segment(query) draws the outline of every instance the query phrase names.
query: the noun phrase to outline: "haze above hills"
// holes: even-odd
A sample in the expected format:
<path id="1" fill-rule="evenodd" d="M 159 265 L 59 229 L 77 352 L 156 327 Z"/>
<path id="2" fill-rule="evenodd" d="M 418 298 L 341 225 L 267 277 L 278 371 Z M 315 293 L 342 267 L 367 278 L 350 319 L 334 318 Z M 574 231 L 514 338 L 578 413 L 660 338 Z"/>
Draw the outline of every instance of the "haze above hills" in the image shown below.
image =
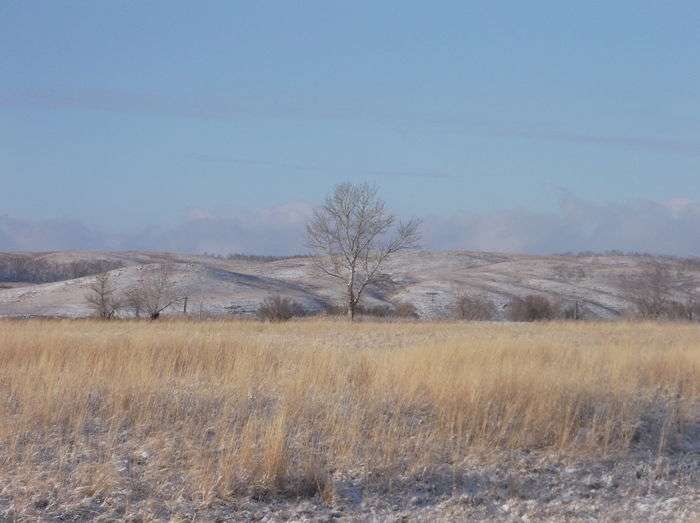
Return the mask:
<path id="1" fill-rule="evenodd" d="M 436 251 L 455 250 L 508 252 L 534 254 L 588 251 L 620 250 L 626 252 L 646 252 L 681 256 L 700 255 L 700 205 L 686 198 L 678 198 L 667 201 L 636 200 L 602 203 L 585 200 L 564 191 L 555 192 L 558 198 L 555 208 L 549 211 L 514 208 L 497 209 L 486 212 L 469 210 L 423 215 L 423 248 Z M 143 250 L 194 253 L 219 253 L 243 252 L 270 255 L 288 255 L 304 251 L 303 231 L 314 206 L 310 202 L 292 201 L 275 206 L 251 209 L 215 210 L 204 208 L 189 208 L 171 222 L 145 222 L 141 228 L 129 230 L 122 222 L 122 217 L 106 211 L 111 225 L 74 218 L 28 219 L 0 214 L 0 251 L 70 251 L 75 250 L 108 251 Z"/>

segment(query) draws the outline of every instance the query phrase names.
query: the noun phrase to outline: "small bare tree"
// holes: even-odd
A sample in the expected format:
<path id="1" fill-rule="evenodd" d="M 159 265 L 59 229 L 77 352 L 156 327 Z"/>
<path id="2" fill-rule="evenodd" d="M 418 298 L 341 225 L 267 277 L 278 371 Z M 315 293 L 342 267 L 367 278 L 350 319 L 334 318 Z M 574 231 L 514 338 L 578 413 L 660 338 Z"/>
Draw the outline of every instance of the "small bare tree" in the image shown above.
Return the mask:
<path id="1" fill-rule="evenodd" d="M 391 256 L 400 251 L 418 247 L 420 220 L 414 219 L 396 224 L 395 216 L 388 212 L 383 201 L 378 198 L 377 188 L 366 184 L 343 183 L 335 187 L 334 191 L 326 199 L 323 205 L 315 209 L 312 217 L 306 228 L 307 244 L 314 254 L 318 268 L 325 274 L 343 282 L 346 288 L 346 302 L 348 318 L 353 321 L 362 294 L 366 287 L 378 278 L 380 269 Z"/>
<path id="2" fill-rule="evenodd" d="M 652 260 L 643 264 L 641 269 L 638 273 L 625 275 L 621 278 L 620 286 L 627 298 L 635 307 L 639 317 L 649 319 L 667 318 L 672 319 L 693 319 L 697 301 L 696 284 L 693 278 L 680 269 L 674 272 L 669 265 L 658 260 Z"/>
<path id="3" fill-rule="evenodd" d="M 676 272 L 676 285 L 681 298 L 680 302 L 674 304 L 674 312 L 673 317 L 686 320 L 693 321 L 700 320 L 700 286 L 695 278 L 679 268 Z"/>
<path id="4" fill-rule="evenodd" d="M 116 297 L 111 275 L 108 271 L 98 273 L 95 277 L 95 280 L 88 285 L 89 292 L 86 294 L 85 299 L 97 317 L 107 320 L 112 319 L 118 311 L 121 306 L 120 302 Z"/>
<path id="5" fill-rule="evenodd" d="M 652 261 L 645 264 L 639 274 L 629 275 L 624 275 L 621 280 L 621 286 L 628 298 L 634 305 L 639 316 L 643 318 L 659 318 L 664 315 L 672 299 L 673 275 L 667 266 L 657 261 Z"/>
<path id="6" fill-rule="evenodd" d="M 138 287 L 130 290 L 127 294 L 127 299 L 136 316 L 140 315 L 141 310 L 146 313 L 150 319 L 155 320 L 159 318 L 161 313 L 181 300 L 181 296 L 177 292 L 174 282 L 172 280 L 171 270 L 169 266 L 165 264 L 161 264 L 158 268 L 151 270 L 148 275 L 141 280 Z"/>
<path id="7" fill-rule="evenodd" d="M 124 293 L 124 305 L 126 309 L 131 311 L 135 318 L 140 318 L 141 314 L 144 310 L 144 301 L 143 293 L 140 287 L 135 287 L 128 290 Z"/>

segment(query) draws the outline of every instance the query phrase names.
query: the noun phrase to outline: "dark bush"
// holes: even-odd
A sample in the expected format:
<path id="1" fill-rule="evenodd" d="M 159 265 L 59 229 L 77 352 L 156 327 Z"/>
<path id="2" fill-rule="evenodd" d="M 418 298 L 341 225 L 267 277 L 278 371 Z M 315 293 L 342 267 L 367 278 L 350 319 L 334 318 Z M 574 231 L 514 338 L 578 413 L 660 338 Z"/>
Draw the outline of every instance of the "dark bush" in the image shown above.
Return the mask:
<path id="1" fill-rule="evenodd" d="M 294 317 L 301 317 L 306 315 L 305 311 L 302 305 L 290 298 L 278 295 L 266 298 L 257 310 L 257 316 L 260 320 L 267 321 L 287 321 Z"/>
<path id="2" fill-rule="evenodd" d="M 482 297 L 462 295 L 457 298 L 454 308 L 457 319 L 471 321 L 483 321 L 494 320 L 497 315 L 496 308 L 492 302 Z"/>
<path id="3" fill-rule="evenodd" d="M 360 317 L 386 318 L 387 319 L 397 318 L 412 319 L 418 319 L 419 315 L 414 305 L 406 302 L 398 302 L 392 307 L 388 305 L 365 306 L 359 305 L 356 309 L 356 315 Z M 347 314 L 347 309 L 343 307 L 335 305 L 331 305 L 325 309 L 326 315 L 335 316 L 343 316 Z"/>
<path id="4" fill-rule="evenodd" d="M 357 306 L 356 311 L 356 315 L 361 316 L 380 318 L 390 318 L 392 315 L 392 309 L 387 305 L 378 305 L 374 306 Z"/>
<path id="5" fill-rule="evenodd" d="M 550 301 L 546 297 L 537 295 L 529 295 L 523 298 L 515 297 L 510 303 L 507 308 L 508 314 L 508 318 L 512 321 L 542 321 L 554 319 L 556 316 L 556 309 Z"/>
<path id="6" fill-rule="evenodd" d="M 693 301 L 690 301 L 686 303 L 682 303 L 677 301 L 672 301 L 667 304 L 663 313 L 663 317 L 671 320 L 700 321 L 700 304 Z"/>
<path id="7" fill-rule="evenodd" d="M 418 319 L 419 315 L 416 308 L 413 304 L 405 302 L 401 302 L 396 304 L 393 313 L 394 317 L 405 318 Z"/>
<path id="8" fill-rule="evenodd" d="M 343 316 L 347 314 L 347 309 L 335 304 L 326 305 L 323 312 L 328 316 Z"/>

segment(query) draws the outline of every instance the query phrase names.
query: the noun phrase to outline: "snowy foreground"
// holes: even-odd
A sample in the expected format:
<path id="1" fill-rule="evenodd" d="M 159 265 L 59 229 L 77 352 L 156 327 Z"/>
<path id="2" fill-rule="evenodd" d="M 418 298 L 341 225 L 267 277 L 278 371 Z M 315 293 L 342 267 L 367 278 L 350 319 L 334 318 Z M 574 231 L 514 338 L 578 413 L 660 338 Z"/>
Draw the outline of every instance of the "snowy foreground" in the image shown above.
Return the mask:
<path id="1" fill-rule="evenodd" d="M 690 323 L 568 322 L 525 324 L 486 322 L 349 322 L 313 319 L 277 323 L 234 320 L 162 320 L 156 321 L 44 320 L 0 320 L 0 520 L 86 521 L 408 520 L 429 521 L 697 521 L 700 516 L 700 325 Z"/>

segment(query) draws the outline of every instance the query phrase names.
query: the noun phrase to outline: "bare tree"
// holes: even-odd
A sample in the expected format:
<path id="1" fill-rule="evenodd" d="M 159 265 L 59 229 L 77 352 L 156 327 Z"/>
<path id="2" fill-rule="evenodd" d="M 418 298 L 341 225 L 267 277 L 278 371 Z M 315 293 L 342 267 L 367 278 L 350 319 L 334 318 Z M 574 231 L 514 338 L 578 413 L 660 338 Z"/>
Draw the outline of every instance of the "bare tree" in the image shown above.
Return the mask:
<path id="1" fill-rule="evenodd" d="M 19 255 L 9 255 L 8 264 L 9 281 L 29 281 L 30 279 L 29 274 L 28 276 L 29 270 L 30 260 L 27 256 L 18 254 Z"/>
<path id="2" fill-rule="evenodd" d="M 687 273 L 682 269 L 678 269 L 675 276 L 678 292 L 681 297 L 681 301 L 675 304 L 674 308 L 676 313 L 673 317 L 679 318 L 691 321 L 695 321 L 700 320 L 700 287 L 696 279 Z"/>
<path id="3" fill-rule="evenodd" d="M 621 286 L 628 298 L 634 305 L 639 316 L 643 318 L 658 318 L 664 315 L 672 298 L 673 275 L 667 266 L 657 261 L 652 261 L 645 264 L 640 273 L 632 275 L 627 274 L 622 277 Z"/>
<path id="4" fill-rule="evenodd" d="M 140 287 L 135 287 L 128 290 L 124 293 L 124 306 L 133 313 L 135 318 L 140 318 L 141 314 L 144 310 L 144 301 L 143 293 Z"/>
<path id="5" fill-rule="evenodd" d="M 698 291 L 698 287 L 694 287 L 690 292 L 687 302 L 688 310 L 688 319 L 696 321 L 700 320 L 700 292 Z"/>
<path id="6" fill-rule="evenodd" d="M 120 302 L 116 297 L 111 275 L 107 270 L 96 275 L 94 281 L 88 285 L 89 291 L 85 298 L 89 305 L 98 317 L 106 320 L 113 318 L 121 306 Z"/>
<path id="7" fill-rule="evenodd" d="M 667 318 L 674 319 L 694 319 L 697 308 L 697 284 L 694 279 L 680 269 L 673 271 L 669 265 L 658 260 L 652 260 L 643 264 L 641 271 L 635 274 L 624 275 L 621 279 L 620 286 L 634 306 L 639 317 L 649 319 Z"/>
<path id="8" fill-rule="evenodd" d="M 138 287 L 129 291 L 127 297 L 130 306 L 137 316 L 143 311 L 153 320 L 158 319 L 161 313 L 182 299 L 177 292 L 174 282 L 172 281 L 171 268 L 166 264 L 162 264 L 157 268 L 152 270 L 139 283 Z"/>
<path id="9" fill-rule="evenodd" d="M 379 276 L 380 269 L 391 256 L 400 251 L 418 247 L 420 221 L 416 219 L 397 223 L 394 215 L 388 212 L 383 201 L 378 198 L 377 188 L 366 184 L 343 183 L 335 187 L 334 191 L 326 199 L 323 205 L 314 210 L 313 216 L 306 228 L 307 244 L 314 254 L 318 268 L 325 274 L 343 282 L 346 288 L 346 302 L 348 318 L 353 321 L 363 290 Z"/>

